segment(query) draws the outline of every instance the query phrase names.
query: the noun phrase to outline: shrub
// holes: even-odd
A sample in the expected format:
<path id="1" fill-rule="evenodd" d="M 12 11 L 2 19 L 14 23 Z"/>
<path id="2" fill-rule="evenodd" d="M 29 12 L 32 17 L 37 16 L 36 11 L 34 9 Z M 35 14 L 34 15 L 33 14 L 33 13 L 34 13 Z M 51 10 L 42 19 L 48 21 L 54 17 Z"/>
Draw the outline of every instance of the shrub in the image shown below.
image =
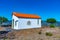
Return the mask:
<path id="1" fill-rule="evenodd" d="M 46 36 L 51 36 L 54 35 L 50 32 L 46 32 Z"/>
<path id="2" fill-rule="evenodd" d="M 6 38 L 2 39 L 5 40 L 6 40 Z"/>
<path id="3" fill-rule="evenodd" d="M 41 32 L 40 30 L 39 34 L 43 33 Z"/>
<path id="4" fill-rule="evenodd" d="M 54 24 L 50 24 L 50 28 L 55 28 Z"/>

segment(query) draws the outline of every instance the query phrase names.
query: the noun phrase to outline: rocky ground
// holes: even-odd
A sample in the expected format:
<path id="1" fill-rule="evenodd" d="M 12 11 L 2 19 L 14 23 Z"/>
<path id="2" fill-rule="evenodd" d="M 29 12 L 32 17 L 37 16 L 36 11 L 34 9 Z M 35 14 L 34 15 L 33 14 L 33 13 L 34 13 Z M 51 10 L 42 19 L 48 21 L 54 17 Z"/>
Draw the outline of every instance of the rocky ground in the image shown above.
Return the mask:
<path id="1" fill-rule="evenodd" d="M 3 39 L 10 40 L 60 40 L 60 28 L 55 27 L 57 28 L 53 28 L 43 27 L 45 28 L 40 28 L 30 29 L 18 30 L 13 31 L 8 33 L 8 35 L 7 33 L 5 37 L 7 37 Z M 47 37 L 46 32 L 49 32 L 53 35 L 51 36 L 48 35 Z M 2 38 L 1 40 L 3 40 Z"/>

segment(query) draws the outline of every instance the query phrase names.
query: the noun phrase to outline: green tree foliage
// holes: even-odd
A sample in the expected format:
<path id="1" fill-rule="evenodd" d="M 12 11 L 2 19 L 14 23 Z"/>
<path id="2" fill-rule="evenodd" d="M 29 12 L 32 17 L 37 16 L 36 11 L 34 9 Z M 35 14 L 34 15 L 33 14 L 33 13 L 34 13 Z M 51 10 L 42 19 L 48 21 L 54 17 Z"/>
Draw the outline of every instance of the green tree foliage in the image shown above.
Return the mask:
<path id="1" fill-rule="evenodd" d="M 46 20 L 48 21 L 46 22 L 51 23 L 56 23 L 56 19 L 52 18 L 50 18 Z"/>
<path id="2" fill-rule="evenodd" d="M 4 17 L 2 17 L 2 22 L 4 22 L 8 21 L 8 19 Z"/>
<path id="3" fill-rule="evenodd" d="M 4 17 L 0 17 L 0 25 L 3 21 L 4 22 L 8 21 L 8 19 Z"/>

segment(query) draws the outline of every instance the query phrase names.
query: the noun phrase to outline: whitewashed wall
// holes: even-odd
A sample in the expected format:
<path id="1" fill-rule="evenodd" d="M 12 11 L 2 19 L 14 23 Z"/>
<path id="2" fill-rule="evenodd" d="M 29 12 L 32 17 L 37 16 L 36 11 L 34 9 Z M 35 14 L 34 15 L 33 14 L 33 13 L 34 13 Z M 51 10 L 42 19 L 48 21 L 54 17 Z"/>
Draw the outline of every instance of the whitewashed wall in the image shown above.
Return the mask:
<path id="1" fill-rule="evenodd" d="M 15 25 L 15 21 L 18 20 L 18 17 L 14 16 L 16 15 L 13 15 L 12 20 L 14 19 L 14 24 L 11 24 L 15 26 L 11 28 L 16 29 L 18 29 L 18 21 L 16 27 Z"/>
<path id="2" fill-rule="evenodd" d="M 39 24 L 37 23 L 38 21 L 38 19 L 33 19 L 23 18 L 19 18 L 19 19 L 18 23 L 19 21 L 18 25 L 18 29 L 23 29 L 34 28 L 40 28 L 41 26 L 41 19 L 39 19 Z M 27 21 L 30 21 L 31 23 L 31 25 L 27 25 Z"/>

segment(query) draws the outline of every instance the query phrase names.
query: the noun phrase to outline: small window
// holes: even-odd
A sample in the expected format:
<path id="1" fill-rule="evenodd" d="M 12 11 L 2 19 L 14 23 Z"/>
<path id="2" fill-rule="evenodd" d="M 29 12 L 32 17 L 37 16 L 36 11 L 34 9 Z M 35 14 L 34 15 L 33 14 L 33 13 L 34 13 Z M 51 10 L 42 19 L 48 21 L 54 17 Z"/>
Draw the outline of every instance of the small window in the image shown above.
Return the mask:
<path id="1" fill-rule="evenodd" d="M 18 20 L 15 21 L 15 27 L 17 24 Z"/>
<path id="2" fill-rule="evenodd" d="M 28 20 L 27 25 L 31 25 L 31 22 L 29 21 Z"/>

